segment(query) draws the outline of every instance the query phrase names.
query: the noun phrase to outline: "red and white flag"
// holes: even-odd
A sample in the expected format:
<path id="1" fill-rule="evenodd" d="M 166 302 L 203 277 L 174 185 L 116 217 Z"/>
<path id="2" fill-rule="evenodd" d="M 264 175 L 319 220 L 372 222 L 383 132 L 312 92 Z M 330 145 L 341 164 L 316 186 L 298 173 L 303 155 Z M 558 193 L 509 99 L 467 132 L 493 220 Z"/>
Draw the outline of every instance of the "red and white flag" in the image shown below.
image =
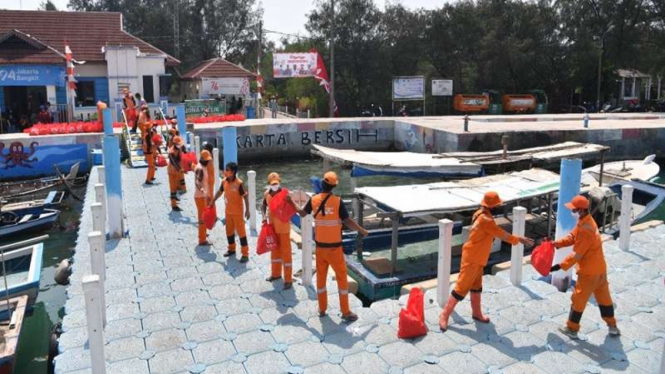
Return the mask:
<path id="1" fill-rule="evenodd" d="M 322 57 L 320 53 L 316 49 L 311 49 L 310 53 L 317 53 L 317 68 L 316 72 L 315 77 L 319 82 L 320 85 L 323 86 L 327 93 L 330 94 L 330 79 Z M 334 113 L 337 118 L 339 115 L 339 111 L 336 102 L 333 97 Z"/>
<path id="2" fill-rule="evenodd" d="M 67 66 L 67 71 L 68 89 L 71 91 L 72 97 L 76 97 L 76 84 L 77 82 L 74 76 L 74 61 L 72 58 L 72 52 L 68 45 L 67 41 L 65 41 L 65 55 Z"/>

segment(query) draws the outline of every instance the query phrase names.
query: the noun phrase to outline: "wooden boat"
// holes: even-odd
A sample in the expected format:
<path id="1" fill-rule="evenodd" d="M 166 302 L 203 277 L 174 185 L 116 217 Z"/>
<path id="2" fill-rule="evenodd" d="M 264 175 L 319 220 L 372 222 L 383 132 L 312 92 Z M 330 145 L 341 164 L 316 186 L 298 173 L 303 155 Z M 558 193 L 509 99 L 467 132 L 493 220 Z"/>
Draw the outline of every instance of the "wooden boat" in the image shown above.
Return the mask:
<path id="1" fill-rule="evenodd" d="M 18 215 L 12 212 L 4 212 L 0 213 L 0 239 L 6 239 L 13 235 L 20 234 L 24 234 L 32 232 L 36 232 L 50 228 L 54 224 L 58 217 L 60 212 L 58 210 L 48 209 L 44 209 L 40 214 L 36 215 L 30 214 Z"/>
<path id="2" fill-rule="evenodd" d="M 617 181 L 638 179 L 644 181 L 649 181 L 657 176 L 660 171 L 660 167 L 655 161 L 655 155 L 649 155 L 643 160 L 631 160 L 606 163 L 602 166 L 603 179 L 602 184 L 607 184 Z M 590 168 L 584 169 L 584 173 L 592 175 L 596 181 L 600 181 L 601 165 L 597 165 Z"/>
<path id="3" fill-rule="evenodd" d="M 8 212 L 12 212 L 20 216 L 27 214 L 38 215 L 42 213 L 45 208 L 54 208 L 60 205 L 65 195 L 65 191 L 51 191 L 45 199 L 32 200 L 13 203 L 5 204 L 4 202 L 0 202 L 0 213 Z"/>
<path id="4" fill-rule="evenodd" d="M 33 198 L 46 197 L 48 193 L 63 186 L 65 184 L 73 185 L 85 181 L 85 177 L 77 177 L 80 165 L 80 163 L 76 163 L 71 168 L 69 173 L 64 177 L 55 164 L 54 168 L 56 172 L 55 176 L 30 180 L 7 182 L 0 184 L 0 199 L 8 201 L 12 201 L 18 198 L 29 196 Z"/>
<path id="5" fill-rule="evenodd" d="M 0 374 L 13 374 L 14 370 L 18 346 L 21 332 L 28 304 L 28 296 L 24 295 L 9 299 L 8 302 L 4 300 L 0 301 Z M 6 310 L 9 305 L 9 312 Z"/>

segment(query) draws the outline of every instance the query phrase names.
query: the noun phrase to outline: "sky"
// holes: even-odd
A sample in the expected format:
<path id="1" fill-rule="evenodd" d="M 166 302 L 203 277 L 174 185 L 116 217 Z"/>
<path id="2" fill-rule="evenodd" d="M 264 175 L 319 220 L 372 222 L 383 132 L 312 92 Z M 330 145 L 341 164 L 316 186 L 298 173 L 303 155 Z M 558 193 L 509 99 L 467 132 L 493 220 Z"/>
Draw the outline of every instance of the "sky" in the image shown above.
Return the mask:
<path id="1" fill-rule="evenodd" d="M 288 34 L 297 34 L 306 35 L 306 31 L 304 26 L 307 21 L 307 14 L 314 9 L 314 1 L 310 0 L 261 0 L 265 10 L 264 15 L 264 28 L 267 30 L 276 31 Z M 399 2 L 412 9 L 421 8 L 432 9 L 441 7 L 447 0 L 375 0 L 380 7 L 384 7 L 386 2 Z M 13 9 L 33 10 L 37 9 L 43 0 L 0 0 L 0 8 Z M 66 9 L 68 0 L 52 0 L 58 9 L 62 10 Z M 280 35 L 267 33 L 267 37 L 271 40 L 276 41 L 280 40 Z"/>

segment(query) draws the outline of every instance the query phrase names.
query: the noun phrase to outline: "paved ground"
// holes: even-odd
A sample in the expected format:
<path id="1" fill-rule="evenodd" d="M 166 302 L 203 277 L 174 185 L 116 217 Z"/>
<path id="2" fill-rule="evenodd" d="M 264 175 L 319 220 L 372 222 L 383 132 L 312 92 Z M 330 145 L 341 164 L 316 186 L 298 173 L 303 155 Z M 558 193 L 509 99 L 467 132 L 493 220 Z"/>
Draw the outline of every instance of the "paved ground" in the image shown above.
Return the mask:
<path id="1" fill-rule="evenodd" d="M 506 373 L 656 373 L 660 364 L 665 335 L 665 255 L 661 244 L 665 237 L 665 226 L 634 234 L 631 252 L 620 252 L 615 241 L 606 243 L 605 249 L 610 267 L 610 286 L 615 298 L 622 338 L 609 338 L 596 307 L 590 304 L 582 319 L 584 341 L 574 342 L 556 331 L 566 319 L 570 295 L 556 292 L 550 285 L 536 280 L 531 266 L 525 268 L 524 285 L 518 288 L 509 284 L 507 273 L 484 277 L 484 304 L 493 322 L 487 326 L 471 322 L 468 301 L 459 305 L 448 333 L 440 333 L 437 327 L 439 309 L 427 293 L 425 317 L 430 331 L 426 337 L 404 341 L 397 340 L 396 331 L 399 311 L 407 298 L 378 302 L 364 309 L 357 298 L 352 297 L 352 304 L 361 319 L 349 325 L 340 321 L 334 283 L 329 283 L 330 317 L 318 319 L 314 289 L 297 285 L 289 292 L 281 291 L 282 283 L 269 284 L 263 280 L 269 266 L 269 256 L 253 256 L 247 266 L 222 257 L 224 245 L 216 245 L 209 249 L 196 247 L 195 210 L 191 193 L 182 197 L 183 214 L 170 214 L 165 169 L 158 170 L 159 184 L 145 189 L 142 185 L 145 169 L 123 169 L 124 203 L 130 238 L 108 243 L 106 297 L 109 323 L 105 331 L 108 373 L 118 374 L 173 373 L 245 373 L 249 374 L 288 373 L 364 374 L 381 373 Z M 90 374 L 81 279 L 89 270 L 87 234 L 91 227 L 89 208 L 95 193 L 87 193 L 75 258 L 75 267 L 68 293 L 56 373 Z M 222 229 L 218 226 L 212 234 L 212 241 L 224 243 Z M 295 271 L 301 266 L 300 251 L 294 249 Z M 90 179 L 98 178 L 94 170 Z"/>

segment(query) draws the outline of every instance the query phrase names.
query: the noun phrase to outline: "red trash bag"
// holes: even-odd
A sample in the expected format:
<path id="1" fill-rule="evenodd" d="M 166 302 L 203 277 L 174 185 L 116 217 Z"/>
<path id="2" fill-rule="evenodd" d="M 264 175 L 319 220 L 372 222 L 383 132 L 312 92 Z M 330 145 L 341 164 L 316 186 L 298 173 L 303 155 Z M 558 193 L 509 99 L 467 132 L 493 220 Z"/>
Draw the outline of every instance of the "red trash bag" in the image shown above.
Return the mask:
<path id="1" fill-rule="evenodd" d="M 157 146 L 161 146 L 163 142 L 163 139 L 161 135 L 157 134 L 155 134 L 152 139 L 153 144 L 154 144 Z"/>
<path id="2" fill-rule="evenodd" d="M 553 264 L 554 254 L 555 249 L 552 241 L 547 240 L 544 241 L 537 247 L 532 251 L 531 258 L 532 265 L 542 276 L 546 276 L 550 274 L 550 270 Z"/>
<path id="3" fill-rule="evenodd" d="M 156 161 L 156 166 L 159 167 L 166 167 L 168 164 L 167 159 L 162 155 L 158 155 Z"/>
<path id="4" fill-rule="evenodd" d="M 205 225 L 208 230 L 212 230 L 214 227 L 217 220 L 216 210 L 215 207 L 210 207 L 210 206 L 205 208 L 203 215 L 203 220 Z"/>
<path id="5" fill-rule="evenodd" d="M 284 188 L 272 198 L 269 205 L 270 212 L 278 219 L 283 222 L 290 222 L 291 217 L 297 212 L 291 204 L 287 203 L 286 198 L 289 195 L 289 191 Z"/>
<path id="6" fill-rule="evenodd" d="M 427 334 L 427 328 L 425 324 L 424 311 L 424 294 L 420 288 L 414 288 L 410 292 L 406 307 L 401 309 L 399 316 L 398 329 L 398 338 L 403 339 L 412 339 Z"/>
<path id="7" fill-rule="evenodd" d="M 257 254 L 260 255 L 276 249 L 278 247 L 277 238 L 274 229 L 272 225 L 267 223 L 263 223 L 257 244 Z"/>
<path id="8" fill-rule="evenodd" d="M 181 169 L 186 173 L 194 169 L 195 165 L 197 164 L 196 155 L 194 152 L 189 152 L 181 155 Z"/>

